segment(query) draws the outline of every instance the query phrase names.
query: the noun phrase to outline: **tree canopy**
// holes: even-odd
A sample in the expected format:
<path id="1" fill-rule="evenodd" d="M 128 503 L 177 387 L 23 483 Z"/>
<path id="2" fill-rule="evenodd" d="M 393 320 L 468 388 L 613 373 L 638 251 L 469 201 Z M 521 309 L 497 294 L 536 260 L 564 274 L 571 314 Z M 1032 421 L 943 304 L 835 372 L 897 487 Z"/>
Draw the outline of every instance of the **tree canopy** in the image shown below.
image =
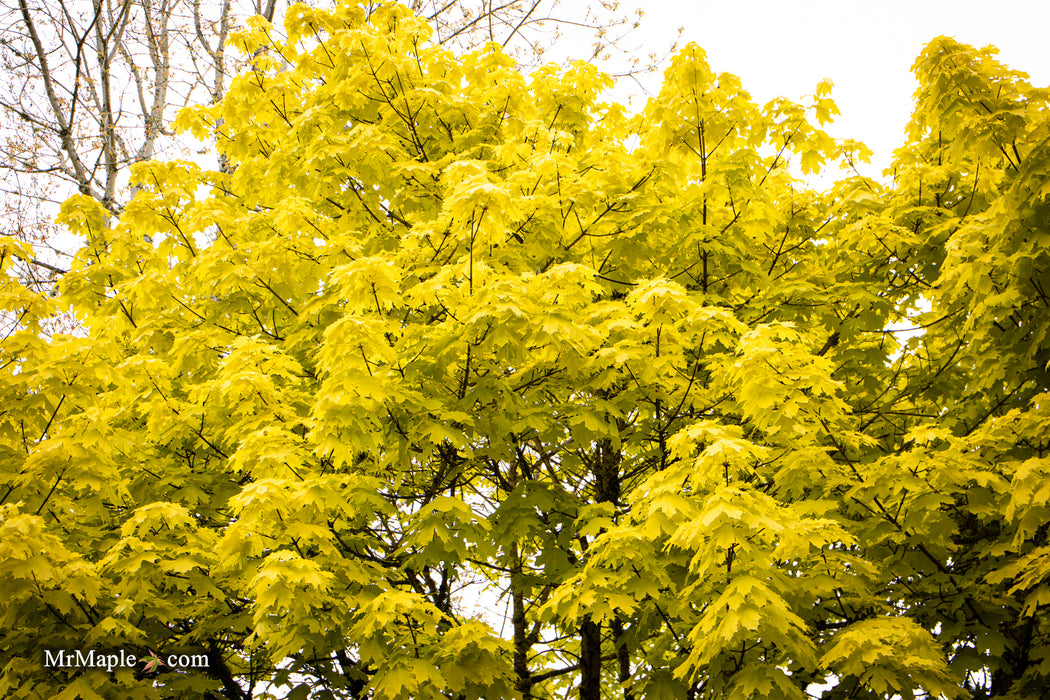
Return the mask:
<path id="1" fill-rule="evenodd" d="M 175 126 L 218 145 L 227 167 L 211 171 L 187 161 L 138 163 L 132 170 L 136 195 L 116 216 L 87 194 L 67 201 L 60 222 L 86 242 L 53 295 L 0 274 L 6 332 L 0 350 L 0 695 L 13 698 L 624 698 L 1033 698 L 1050 686 L 1050 374 L 1050 125 L 1049 94 L 995 60 L 995 53 L 939 37 L 916 60 L 916 110 L 888 186 L 851 171 L 866 149 L 822 131 L 837 111 L 825 83 L 804 100 L 755 104 L 734 75 L 713 72 L 700 48 L 690 44 L 671 61 L 662 90 L 637 116 L 601 99 L 611 80 L 586 63 L 522 73 L 496 43 L 455 58 L 405 6 L 345 3 L 330 11 L 293 6 L 280 36 L 260 17 L 233 40 L 253 60 L 217 104 L 183 110 Z M 206 656 L 206 668 L 46 668 L 43 653 L 53 649 L 121 649 Z M 808 190 L 798 176 L 842 165 L 847 171 L 828 192 Z M 84 330 L 54 337 L 41 329 L 52 313 L 74 311 Z M 3 269 L 34 254 L 23 241 L 0 237 Z M 505 609 L 504 623 L 474 605 L 482 588 Z M 916 330 L 902 344 L 899 323 Z"/>
<path id="2" fill-rule="evenodd" d="M 21 0 L 0 0 L 0 171 L 0 228 L 33 245 L 37 255 L 19 263 L 17 274 L 42 289 L 51 289 L 67 267 L 73 248 L 54 221 L 60 203 L 76 191 L 93 197 L 118 216 L 133 192 L 127 187 L 130 164 L 146 160 L 190 157 L 225 168 L 229 165 L 208 144 L 198 144 L 174 134 L 171 127 L 179 108 L 202 101 L 213 105 L 224 97 L 231 76 L 248 65 L 252 56 L 227 49 L 228 38 L 254 16 L 274 24 L 273 31 L 280 32 L 286 7 L 294 3 L 276 0 Z M 410 0 L 412 11 L 426 18 L 433 28 L 431 41 L 462 53 L 488 42 L 497 42 L 522 65 L 538 65 L 549 48 L 571 46 L 574 57 L 588 57 L 627 77 L 655 70 L 659 57 L 629 50 L 630 35 L 639 27 L 644 12 L 623 13 L 609 0 L 500 0 Z M 49 324 L 56 329 L 73 325 L 61 315 Z"/>

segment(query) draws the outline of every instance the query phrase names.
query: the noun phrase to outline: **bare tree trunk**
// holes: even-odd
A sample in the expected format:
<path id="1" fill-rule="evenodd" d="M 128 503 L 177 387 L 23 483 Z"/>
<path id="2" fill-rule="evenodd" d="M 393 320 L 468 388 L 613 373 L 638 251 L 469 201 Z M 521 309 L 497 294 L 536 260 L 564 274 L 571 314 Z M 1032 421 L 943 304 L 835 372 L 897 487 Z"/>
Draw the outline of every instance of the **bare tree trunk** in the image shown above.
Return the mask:
<path id="1" fill-rule="evenodd" d="M 94 25 L 96 41 L 95 51 L 98 64 L 100 93 L 101 93 L 100 132 L 104 165 L 104 188 L 101 202 L 112 212 L 116 206 L 116 191 L 118 168 L 115 138 L 114 109 L 111 90 L 110 55 L 108 44 L 113 32 L 103 32 L 103 13 L 102 0 L 94 0 L 94 11 L 96 18 Z"/>
<path id="2" fill-rule="evenodd" d="M 67 157 L 79 190 L 85 194 L 98 197 L 97 193 L 92 190 L 87 169 L 81 160 L 67 114 L 58 94 L 58 90 L 49 60 L 50 53 L 45 47 L 37 28 L 37 24 L 26 0 L 19 0 L 19 7 L 26 31 L 31 43 L 37 70 L 50 110 L 50 114 L 38 115 L 29 115 L 17 108 L 8 107 L 25 120 L 47 125 L 59 138 L 62 150 Z M 76 68 L 79 73 L 84 38 L 76 44 Z"/>

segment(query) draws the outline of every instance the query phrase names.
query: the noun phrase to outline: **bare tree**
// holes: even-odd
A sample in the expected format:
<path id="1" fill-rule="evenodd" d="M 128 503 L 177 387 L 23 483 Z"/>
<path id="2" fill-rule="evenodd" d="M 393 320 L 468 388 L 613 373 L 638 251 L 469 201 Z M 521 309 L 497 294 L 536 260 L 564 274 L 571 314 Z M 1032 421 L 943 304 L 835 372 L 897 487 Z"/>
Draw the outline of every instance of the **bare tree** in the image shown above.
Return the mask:
<path id="1" fill-rule="evenodd" d="M 621 13 L 618 0 L 598 0 L 585 4 L 575 4 L 584 11 L 568 12 L 560 0 L 412 0 L 410 4 L 414 11 L 432 23 L 436 42 L 458 50 L 468 50 L 486 42 L 499 43 L 523 65 L 539 65 L 551 47 L 563 40 L 571 42 L 574 48 L 569 54 L 575 59 L 607 61 L 614 58 L 622 59 L 614 70 L 620 74 L 649 70 L 655 67 L 655 61 L 643 62 L 639 54 L 624 49 L 623 43 L 630 33 L 639 26 L 642 15 L 641 11 L 636 11 L 633 16 Z"/>
<path id="2" fill-rule="evenodd" d="M 49 250 L 24 272 L 28 281 L 46 285 L 61 269 L 60 252 L 70 247 L 49 224 L 60 201 L 77 191 L 95 198 L 113 214 L 119 214 L 126 194 L 127 167 L 132 163 L 178 152 L 168 126 L 179 108 L 190 101 L 212 98 L 201 90 L 207 77 L 220 98 L 227 65 L 222 48 L 229 30 L 230 1 L 222 2 L 216 18 L 201 16 L 199 4 L 189 5 L 183 0 L 93 0 L 77 2 L 58 0 L 2 0 L 0 7 L 0 63 L 4 70 L 0 85 L 0 166 L 5 172 L 0 213 L 4 231 Z M 197 35 L 210 36 L 211 44 L 199 41 Z"/>

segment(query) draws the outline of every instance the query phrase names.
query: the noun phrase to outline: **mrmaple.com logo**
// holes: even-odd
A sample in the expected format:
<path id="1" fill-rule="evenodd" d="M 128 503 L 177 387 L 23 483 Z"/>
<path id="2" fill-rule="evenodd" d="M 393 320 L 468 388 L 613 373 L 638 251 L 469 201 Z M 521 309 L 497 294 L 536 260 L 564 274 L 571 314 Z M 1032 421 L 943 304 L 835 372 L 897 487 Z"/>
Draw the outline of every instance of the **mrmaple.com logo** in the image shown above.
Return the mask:
<path id="1" fill-rule="evenodd" d="M 124 650 L 110 651 L 93 650 L 44 650 L 44 667 L 49 668 L 86 668 L 103 670 L 110 672 L 119 668 L 132 668 L 139 664 L 143 664 L 143 671 L 147 673 L 157 672 L 162 668 L 182 668 L 205 669 L 210 666 L 208 654 L 169 654 L 164 657 L 149 649 L 149 656 L 139 657 Z"/>

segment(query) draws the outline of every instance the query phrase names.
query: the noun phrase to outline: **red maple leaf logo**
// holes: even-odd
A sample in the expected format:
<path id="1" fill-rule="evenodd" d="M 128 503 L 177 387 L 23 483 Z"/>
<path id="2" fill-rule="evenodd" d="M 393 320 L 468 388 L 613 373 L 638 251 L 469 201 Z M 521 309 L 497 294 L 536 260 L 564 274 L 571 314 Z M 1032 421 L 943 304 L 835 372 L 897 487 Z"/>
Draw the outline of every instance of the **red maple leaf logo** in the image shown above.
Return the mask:
<path id="1" fill-rule="evenodd" d="M 150 649 L 150 658 L 143 660 L 145 664 L 144 668 L 144 672 L 149 673 L 153 673 L 159 671 L 160 667 L 165 665 L 156 652 Z"/>

